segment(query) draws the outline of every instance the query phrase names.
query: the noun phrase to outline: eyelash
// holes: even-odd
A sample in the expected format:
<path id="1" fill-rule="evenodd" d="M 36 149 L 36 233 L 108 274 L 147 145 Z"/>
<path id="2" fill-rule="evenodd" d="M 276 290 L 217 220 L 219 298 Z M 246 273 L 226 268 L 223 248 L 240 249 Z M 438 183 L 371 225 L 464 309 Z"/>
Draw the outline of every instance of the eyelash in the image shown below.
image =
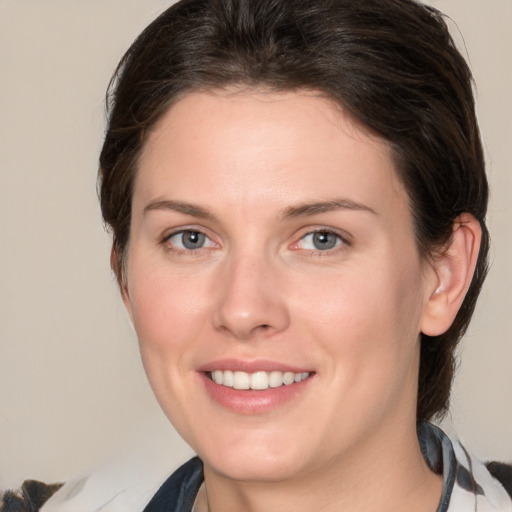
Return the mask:
<path id="1" fill-rule="evenodd" d="M 218 246 L 205 232 L 199 229 L 185 228 L 167 234 L 161 239 L 160 244 L 164 246 L 167 250 L 176 254 L 192 255 L 197 254 L 202 250 Z M 346 236 L 342 236 L 339 232 L 330 228 L 317 228 L 319 229 L 310 230 L 306 232 L 295 242 L 290 247 L 295 250 L 302 250 L 297 246 L 308 237 L 315 237 L 315 235 L 324 235 L 336 237 L 335 245 L 326 249 L 311 248 L 305 249 L 313 256 L 324 256 L 331 254 L 351 245 L 351 243 Z M 178 247 L 175 243 L 171 243 L 170 240 L 175 237 L 181 235 L 188 234 L 196 234 L 204 238 L 205 241 L 209 241 L 208 246 L 203 246 L 195 248 Z"/>
<path id="2" fill-rule="evenodd" d="M 203 249 L 207 249 L 216 245 L 208 235 L 199 229 L 188 229 L 184 228 L 170 233 L 165 235 L 160 242 L 167 250 L 176 254 L 183 254 L 190 255 L 197 254 Z M 175 237 L 181 235 L 188 234 L 196 234 L 203 237 L 210 242 L 208 247 L 189 248 L 183 247 L 178 247 L 175 243 L 171 243 L 170 240 Z"/>
<path id="3" fill-rule="evenodd" d="M 337 231 L 331 228 L 324 228 L 320 227 L 320 228 L 308 231 L 301 236 L 298 241 L 293 244 L 292 248 L 300 250 L 299 244 L 309 237 L 313 238 L 316 235 L 327 235 L 336 237 L 335 246 L 324 249 L 313 248 L 307 249 L 311 256 L 328 256 L 351 245 L 351 244 L 347 236 L 344 236 Z"/>

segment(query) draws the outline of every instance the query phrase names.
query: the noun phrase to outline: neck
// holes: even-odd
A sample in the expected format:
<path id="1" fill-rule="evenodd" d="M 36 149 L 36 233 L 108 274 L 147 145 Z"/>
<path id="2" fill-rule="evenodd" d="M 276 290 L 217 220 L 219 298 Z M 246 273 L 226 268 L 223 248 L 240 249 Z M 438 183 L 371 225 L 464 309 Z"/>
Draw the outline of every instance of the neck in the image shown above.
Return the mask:
<path id="1" fill-rule="evenodd" d="M 414 420 L 413 425 L 408 425 L 399 437 L 395 429 L 377 439 L 366 439 L 363 443 L 340 456 L 326 461 L 320 466 L 311 471 L 298 474 L 286 480 L 273 481 L 238 481 L 220 474 L 205 464 L 205 485 L 207 497 L 207 511 L 212 512 L 266 512 L 271 509 L 283 512 L 309 512 L 316 509 L 325 512 L 348 510 L 355 512 L 397 512 L 414 510 L 418 512 L 434 512 L 437 508 L 442 490 L 442 478 L 432 473 L 425 463 L 418 444 Z"/>

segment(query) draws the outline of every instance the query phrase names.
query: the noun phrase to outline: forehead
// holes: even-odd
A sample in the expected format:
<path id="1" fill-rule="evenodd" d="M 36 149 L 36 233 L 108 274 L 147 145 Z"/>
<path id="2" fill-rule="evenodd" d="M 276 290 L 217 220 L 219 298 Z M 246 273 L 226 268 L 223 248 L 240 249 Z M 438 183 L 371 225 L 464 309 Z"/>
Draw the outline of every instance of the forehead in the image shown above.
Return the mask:
<path id="1" fill-rule="evenodd" d="M 145 201 L 167 195 L 175 196 L 195 194 L 195 200 L 207 205 L 219 200 L 232 207 L 246 208 L 263 204 L 283 206 L 295 200 L 325 200 L 333 196 L 348 195 L 350 200 L 361 203 L 380 203 L 389 207 L 407 203 L 407 197 L 395 171 L 395 167 L 388 144 L 359 125 L 340 106 L 316 93 L 309 91 L 277 93 L 259 90 L 222 91 L 189 93 L 172 106 L 155 127 L 149 136 L 140 159 L 134 201 L 139 201 L 141 194 Z"/>

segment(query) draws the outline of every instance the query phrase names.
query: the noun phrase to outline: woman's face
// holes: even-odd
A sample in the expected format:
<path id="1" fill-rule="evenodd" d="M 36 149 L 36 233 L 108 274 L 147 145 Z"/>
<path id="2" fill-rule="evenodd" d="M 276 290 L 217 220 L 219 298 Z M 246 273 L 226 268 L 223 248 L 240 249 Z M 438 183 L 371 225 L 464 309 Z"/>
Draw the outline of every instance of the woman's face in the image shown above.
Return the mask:
<path id="1" fill-rule="evenodd" d="M 154 392 L 172 423 L 210 469 L 233 478 L 256 480 L 286 479 L 365 452 L 365 448 L 391 442 L 414 426 L 419 357 L 419 336 L 425 306 L 436 284 L 432 269 L 420 261 L 415 243 L 412 218 L 405 191 L 397 177 L 387 144 L 360 129 L 342 110 L 326 100 L 309 93 L 269 93 L 248 91 L 188 94 L 169 110 L 150 135 L 141 158 L 133 196 L 132 222 L 127 257 L 125 301 L 137 332 L 144 365 Z"/>

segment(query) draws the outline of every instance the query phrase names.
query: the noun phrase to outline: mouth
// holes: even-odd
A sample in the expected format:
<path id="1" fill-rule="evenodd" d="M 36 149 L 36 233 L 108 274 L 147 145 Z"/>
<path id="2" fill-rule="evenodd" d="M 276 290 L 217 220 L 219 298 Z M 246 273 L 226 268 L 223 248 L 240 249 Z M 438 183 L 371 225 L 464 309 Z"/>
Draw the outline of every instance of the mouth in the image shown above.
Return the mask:
<path id="1" fill-rule="evenodd" d="M 215 370 L 206 372 L 207 377 L 216 384 L 228 388 L 232 388 L 236 390 L 254 390 L 263 391 L 272 388 L 276 388 L 302 382 L 310 377 L 311 372 L 301 372 L 297 373 L 289 371 L 272 371 L 268 372 L 263 370 L 250 373 L 242 371 L 222 370 Z"/>
<path id="2" fill-rule="evenodd" d="M 316 379 L 316 372 L 307 367 L 293 366 L 286 363 L 268 360 L 255 360 L 251 361 L 235 359 L 225 359 L 209 362 L 196 370 L 207 394 L 213 402 L 225 409 L 247 415 L 266 413 L 279 410 L 287 404 L 297 400 L 301 397 L 312 396 L 307 390 L 312 389 L 313 383 Z"/>

